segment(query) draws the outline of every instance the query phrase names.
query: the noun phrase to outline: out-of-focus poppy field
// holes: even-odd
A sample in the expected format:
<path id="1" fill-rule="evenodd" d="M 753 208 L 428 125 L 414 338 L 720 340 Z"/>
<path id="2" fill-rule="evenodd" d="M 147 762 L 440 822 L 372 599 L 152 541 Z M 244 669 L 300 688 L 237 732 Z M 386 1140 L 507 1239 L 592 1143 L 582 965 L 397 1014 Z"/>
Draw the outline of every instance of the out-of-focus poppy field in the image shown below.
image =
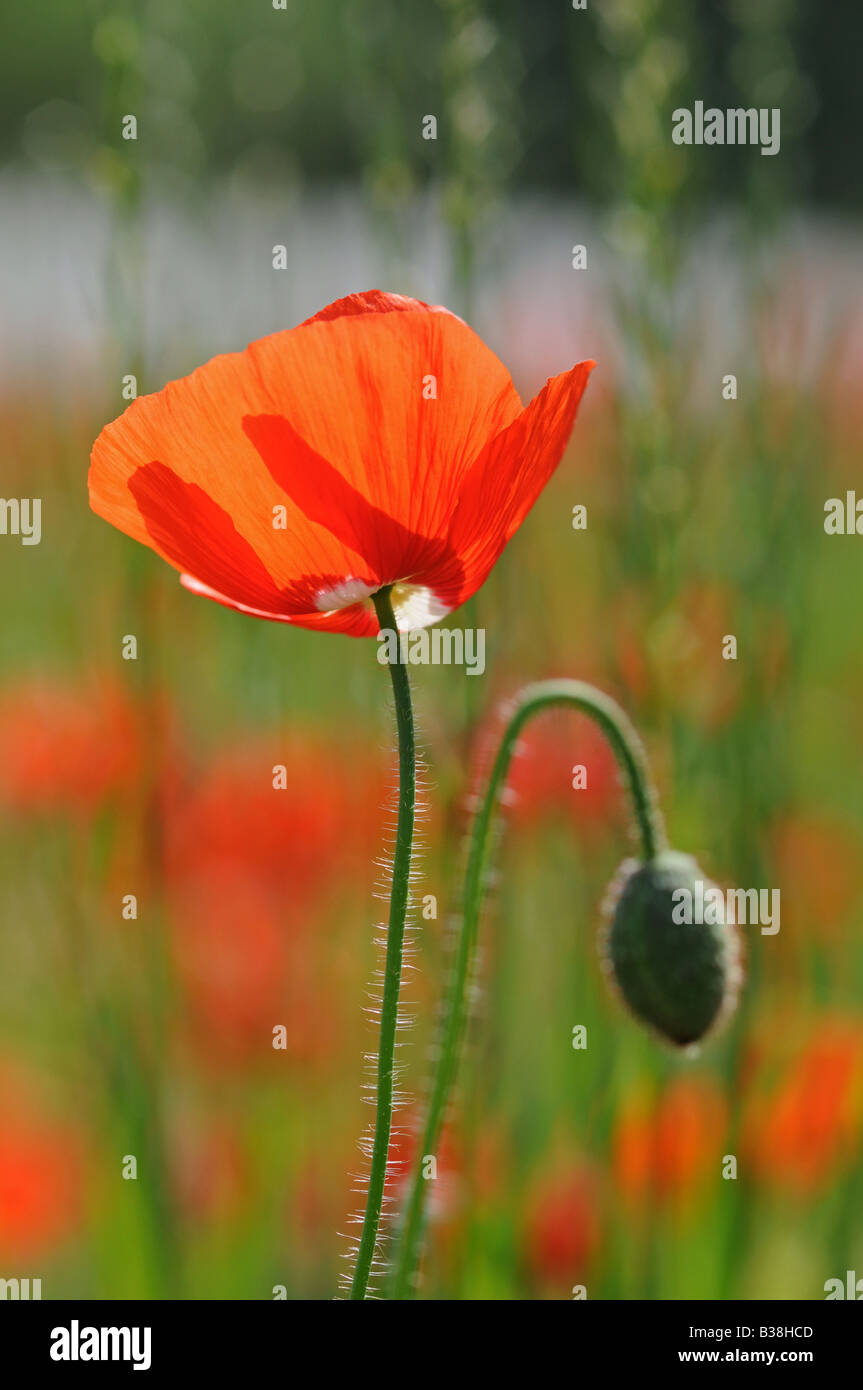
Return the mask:
<path id="1" fill-rule="evenodd" d="M 362 1201 L 365 1057 L 377 1046 L 370 996 L 393 837 L 394 741 L 389 682 L 372 642 L 254 620 L 186 592 L 171 569 L 88 510 L 87 467 L 93 440 L 130 402 L 215 355 L 299 322 L 340 296 L 376 287 L 446 305 L 468 321 L 510 370 L 523 402 L 582 358 L 598 362 L 562 463 L 480 591 L 445 624 L 485 630 L 485 672 L 435 664 L 411 669 L 423 763 L 414 949 L 405 979 L 404 1092 L 386 1191 L 396 1208 L 407 1188 L 463 878 L 465 833 L 504 703 L 531 681 L 563 675 L 591 681 L 622 704 L 645 741 L 671 840 L 721 886 L 780 890 L 779 930 L 742 926 L 745 979 L 735 1016 L 698 1050 L 677 1053 L 648 1037 L 607 988 L 596 946 L 603 899 L 636 845 L 614 756 L 587 719 L 553 712 L 530 724 L 512 768 L 482 923 L 468 1046 L 437 1158 L 419 1297 L 431 1299 L 627 1299 L 823 1299 L 826 1282 L 863 1269 L 863 648 L 863 535 L 825 531 L 825 503 L 861 504 L 862 183 L 851 123 L 853 5 L 608 0 L 578 11 L 565 4 L 332 0 L 320 6 L 14 3 L 3 51 L 0 245 L 3 499 L 41 499 L 40 537 L 0 533 L 0 883 L 0 1279 L 41 1278 L 43 1298 L 332 1298 Z M 675 145 L 671 114 L 696 103 L 782 110 L 782 148 Z"/>

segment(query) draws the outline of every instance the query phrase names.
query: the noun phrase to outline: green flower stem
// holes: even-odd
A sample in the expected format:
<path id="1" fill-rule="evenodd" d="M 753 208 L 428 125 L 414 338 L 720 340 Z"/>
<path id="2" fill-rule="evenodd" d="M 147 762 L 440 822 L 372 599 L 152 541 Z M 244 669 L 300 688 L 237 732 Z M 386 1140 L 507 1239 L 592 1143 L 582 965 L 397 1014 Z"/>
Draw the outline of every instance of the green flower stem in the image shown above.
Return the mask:
<path id="1" fill-rule="evenodd" d="M 571 680 L 551 680 L 526 687 L 518 697 L 492 767 L 491 776 L 471 829 L 466 873 L 462 921 L 454 955 L 444 1007 L 437 1067 L 408 1200 L 404 1213 L 394 1265 L 392 1296 L 400 1300 L 412 1296 L 412 1280 L 420 1255 L 424 1231 L 427 1182 L 422 1175 L 423 1157 L 434 1153 L 456 1074 L 466 1019 L 466 995 L 476 943 L 494 811 L 520 734 L 531 717 L 553 707 L 568 707 L 592 717 L 607 738 L 622 769 L 631 798 L 645 860 L 651 859 L 667 846 L 661 815 L 652 797 L 646 756 L 639 738 L 625 713 L 613 700 L 587 683 Z"/>
<path id="2" fill-rule="evenodd" d="M 415 736 L 410 688 L 406 665 L 398 658 L 390 663 L 398 737 L 399 767 L 398 817 L 392 879 L 378 1050 L 376 1115 L 367 1201 L 350 1292 L 351 1300 L 365 1300 L 375 1257 L 384 1196 L 392 1124 L 396 1038 L 415 815 L 416 787 L 416 761 Z M 398 631 L 388 587 L 378 591 L 373 597 L 381 631 Z"/>

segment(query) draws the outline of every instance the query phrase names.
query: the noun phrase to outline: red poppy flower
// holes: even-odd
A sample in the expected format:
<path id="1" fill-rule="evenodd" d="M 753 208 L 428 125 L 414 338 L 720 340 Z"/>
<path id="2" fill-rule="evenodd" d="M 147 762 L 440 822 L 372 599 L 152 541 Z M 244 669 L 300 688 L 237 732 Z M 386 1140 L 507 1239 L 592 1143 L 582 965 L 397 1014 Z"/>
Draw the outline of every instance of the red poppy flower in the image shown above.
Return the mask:
<path id="1" fill-rule="evenodd" d="M 277 790 L 272 783 L 273 749 L 257 741 L 235 742 L 229 753 L 196 770 L 167 809 L 162 821 L 166 885 L 173 926 L 171 939 L 183 998 L 183 1021 L 193 1048 L 218 1065 L 273 1060 L 272 1027 L 279 1023 L 287 1028 L 286 1047 L 291 1058 L 313 1061 L 327 1057 L 339 1043 L 342 1020 L 332 974 L 339 971 L 339 936 L 334 937 L 330 909 L 370 850 L 376 818 L 373 811 L 383 804 L 385 780 L 376 760 L 353 742 L 339 744 L 352 769 L 349 779 L 332 766 L 312 730 L 304 729 L 290 737 L 276 732 L 278 756 L 288 768 L 288 786 Z M 328 927 L 326 955 L 315 950 L 324 921 Z"/>
<path id="2" fill-rule="evenodd" d="M 543 1175 L 536 1184 L 528 1202 L 524 1241 L 527 1260 L 534 1277 L 545 1283 L 564 1286 L 569 1280 L 581 1277 L 601 1244 L 601 1228 L 598 1184 L 593 1170 L 581 1161 L 559 1167 Z"/>
<path id="3" fill-rule="evenodd" d="M 727 1122 L 727 1106 L 722 1092 L 709 1077 L 679 1076 L 672 1080 L 654 1108 L 648 1106 L 642 1096 L 635 1094 L 627 1099 L 618 1120 L 613 1138 L 614 1166 L 618 1189 L 628 1204 L 644 1207 L 658 1199 L 675 1205 L 682 1210 L 699 1189 L 711 1171 L 718 1171 L 720 1149 Z"/>
<path id="4" fill-rule="evenodd" d="M 530 725 L 521 735 L 507 777 L 508 811 L 509 819 L 527 826 L 564 813 L 584 830 L 607 824 L 622 800 L 621 782 L 615 758 L 606 739 L 590 720 L 573 720 L 570 712 L 553 710 Z"/>
<path id="5" fill-rule="evenodd" d="M 197 770 L 163 816 L 167 871 L 172 884 L 215 867 L 235 867 L 278 893 L 284 910 L 301 919 L 307 914 L 309 902 L 335 874 L 336 883 L 364 862 L 374 842 L 378 810 L 385 804 L 387 787 L 386 773 L 358 740 L 343 741 L 337 752 L 350 761 L 351 777 L 347 780 L 340 772 L 332 746 L 328 751 L 308 726 L 289 735 L 273 731 L 269 747 L 264 741 L 240 741 L 235 735 L 230 751 Z M 273 739 L 279 762 L 287 767 L 287 787 L 277 790 L 273 784 Z M 291 888 L 289 901 L 283 901 L 286 880 Z"/>
<path id="6" fill-rule="evenodd" d="M 29 681 L 0 693 L 0 808 L 7 806 L 22 814 L 49 814 L 67 812 L 85 816 L 94 814 L 106 800 L 134 782 L 140 766 L 140 729 L 135 710 L 122 688 L 112 680 L 97 680 L 73 689 L 43 681 Z"/>
<path id="7" fill-rule="evenodd" d="M 824 1187 L 835 1173 L 853 1162 L 863 1128 L 863 1029 L 857 1019 L 830 1014 L 819 1017 L 809 1037 L 792 1051 L 771 1088 L 768 1068 L 763 1083 L 754 1088 L 745 1113 L 743 1140 L 747 1157 L 756 1175 L 768 1185 L 809 1195 Z"/>
<path id="8" fill-rule="evenodd" d="M 299 916 L 286 913 L 273 892 L 238 865 L 215 866 L 190 877 L 172 893 L 172 950 L 180 989 L 182 1029 L 192 1051 L 215 1070 L 256 1063 L 266 1068 L 284 1055 L 309 1064 L 322 1062 L 339 1047 L 345 1013 L 326 973 L 331 961 L 314 951 L 315 938 Z M 273 1027 L 286 1029 L 279 1050 L 273 1048 Z"/>
<path id="9" fill-rule="evenodd" d="M 463 1171 L 463 1164 L 458 1147 L 451 1133 L 445 1130 L 439 1139 L 436 1148 L 434 1169 L 426 1168 L 425 1175 L 431 1182 L 429 1209 L 429 1217 L 436 1221 L 453 1214 L 459 1200 Z M 419 1138 L 416 1117 L 403 1116 L 392 1133 L 387 1162 L 386 1195 L 399 1206 L 405 1199 L 411 1184 L 415 1168 Z"/>
<path id="10" fill-rule="evenodd" d="M 0 1137 L 0 1259 L 22 1261 L 44 1256 L 75 1232 L 82 1219 L 84 1201 L 83 1154 L 80 1132 L 65 1120 L 54 1116 L 40 1097 L 37 1079 L 0 1060 L 0 1108 L 4 1117 Z"/>
<path id="11" fill-rule="evenodd" d="M 241 611 L 306 627 L 369 636 L 379 631 L 370 595 L 391 584 L 399 627 L 420 628 L 446 615 L 477 590 L 559 464 L 593 362 L 584 362 L 551 380 L 525 409 L 504 366 L 463 321 L 445 309 L 393 294 L 371 291 L 339 300 L 299 326 L 253 343 L 244 352 L 220 356 L 155 395 L 140 398 L 101 433 L 93 449 L 89 482 L 92 509 L 177 567 L 186 588 Z"/>

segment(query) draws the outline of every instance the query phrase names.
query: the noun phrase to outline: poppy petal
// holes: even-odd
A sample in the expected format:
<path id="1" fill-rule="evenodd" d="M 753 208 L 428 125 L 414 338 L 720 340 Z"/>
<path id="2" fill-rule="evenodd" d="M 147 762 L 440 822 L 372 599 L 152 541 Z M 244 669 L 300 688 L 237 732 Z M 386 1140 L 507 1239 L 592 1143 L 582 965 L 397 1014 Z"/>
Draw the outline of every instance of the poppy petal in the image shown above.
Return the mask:
<path id="1" fill-rule="evenodd" d="M 268 383 L 274 404 L 258 413 L 281 415 L 313 455 L 286 454 L 281 480 L 289 496 L 292 492 L 291 474 L 308 471 L 317 483 L 312 457 L 323 458 L 353 489 L 387 517 L 396 518 L 404 530 L 393 536 L 369 535 L 379 554 L 363 556 L 393 579 L 406 564 L 400 540 L 405 533 L 421 538 L 445 538 L 461 482 L 487 442 L 520 414 L 521 403 L 503 364 L 460 319 L 446 311 L 411 303 L 412 307 L 396 310 L 363 308 L 334 318 L 320 318 L 288 333 L 274 335 L 251 345 L 247 353 L 258 377 Z M 387 544 L 396 538 L 396 551 L 388 555 Z"/>
<path id="2" fill-rule="evenodd" d="M 155 548 L 176 568 L 190 570 L 207 585 L 224 592 L 228 597 L 261 609 L 278 610 L 281 600 L 280 593 L 258 555 L 237 531 L 229 514 L 196 484 L 185 482 L 164 464 L 155 461 L 136 470 L 129 480 L 129 487 Z"/>
<path id="3" fill-rule="evenodd" d="M 91 507 L 100 515 L 137 540 L 161 552 L 132 492 L 131 481 L 136 472 L 158 460 L 183 482 L 200 488 L 231 520 L 236 531 L 257 556 L 279 590 L 310 574 L 352 575 L 367 569 L 361 557 L 336 540 L 330 531 L 308 519 L 275 482 L 242 427 L 242 417 L 272 411 L 274 405 L 245 352 L 217 357 L 185 378 L 168 384 L 161 392 L 136 399 L 120 418 L 103 429 L 93 448 L 89 478 Z"/>
<path id="4" fill-rule="evenodd" d="M 430 306 L 424 302 L 406 296 L 377 290 L 351 294 L 330 304 L 303 322 L 302 326 L 355 314 L 396 312 L 420 308 L 433 312 L 450 313 L 444 306 Z"/>
<path id="5" fill-rule="evenodd" d="M 288 587 L 278 590 L 256 553 L 237 532 L 229 515 L 197 485 L 185 483 L 164 465 L 155 462 L 137 470 L 128 483 L 156 548 L 174 567 L 186 572 L 187 588 L 259 616 L 284 617 L 325 611 L 328 596 L 345 587 L 341 576 L 306 576 Z M 366 596 L 380 586 L 375 579 L 352 581 Z"/>
<path id="6" fill-rule="evenodd" d="M 376 614 L 372 605 L 355 603 L 341 609 L 317 613 L 303 613 L 299 615 L 256 608 L 237 601 L 203 583 L 190 574 L 182 573 L 179 580 L 188 591 L 216 602 L 235 611 L 262 619 L 286 623 L 307 629 L 334 632 L 352 636 L 365 637 L 376 635 L 379 630 Z"/>
<path id="7" fill-rule="evenodd" d="M 327 528 L 333 536 L 354 552 L 362 555 L 381 583 L 388 583 L 425 568 L 441 558 L 446 544 L 413 533 L 396 518 L 368 500 L 324 458 L 311 449 L 283 416 L 245 416 L 243 427 L 276 482 L 309 519 Z"/>
<path id="8" fill-rule="evenodd" d="M 509 540 L 522 523 L 561 460 L 572 429 L 578 406 L 594 363 L 587 360 L 549 381 L 512 424 L 494 436 L 473 465 L 462 487 L 449 534 L 450 553 L 459 556 L 462 576 L 445 564 L 422 578 L 451 607 L 456 607 L 480 587 Z"/>

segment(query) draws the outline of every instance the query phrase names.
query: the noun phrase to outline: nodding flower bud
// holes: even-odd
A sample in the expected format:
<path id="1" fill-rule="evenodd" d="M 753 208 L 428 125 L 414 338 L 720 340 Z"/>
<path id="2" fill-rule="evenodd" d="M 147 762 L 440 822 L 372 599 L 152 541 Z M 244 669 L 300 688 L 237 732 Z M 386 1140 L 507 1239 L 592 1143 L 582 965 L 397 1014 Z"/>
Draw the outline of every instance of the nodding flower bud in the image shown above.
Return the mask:
<path id="1" fill-rule="evenodd" d="M 738 936 L 733 925 L 725 922 L 721 910 L 718 921 L 698 923 L 685 906 L 702 900 L 711 887 L 692 856 L 665 850 L 646 862 L 631 860 L 621 865 L 604 906 L 607 915 L 601 935 L 600 949 L 604 968 L 634 1014 L 662 1037 L 681 1048 L 696 1043 L 734 1009 L 741 979 Z"/>

